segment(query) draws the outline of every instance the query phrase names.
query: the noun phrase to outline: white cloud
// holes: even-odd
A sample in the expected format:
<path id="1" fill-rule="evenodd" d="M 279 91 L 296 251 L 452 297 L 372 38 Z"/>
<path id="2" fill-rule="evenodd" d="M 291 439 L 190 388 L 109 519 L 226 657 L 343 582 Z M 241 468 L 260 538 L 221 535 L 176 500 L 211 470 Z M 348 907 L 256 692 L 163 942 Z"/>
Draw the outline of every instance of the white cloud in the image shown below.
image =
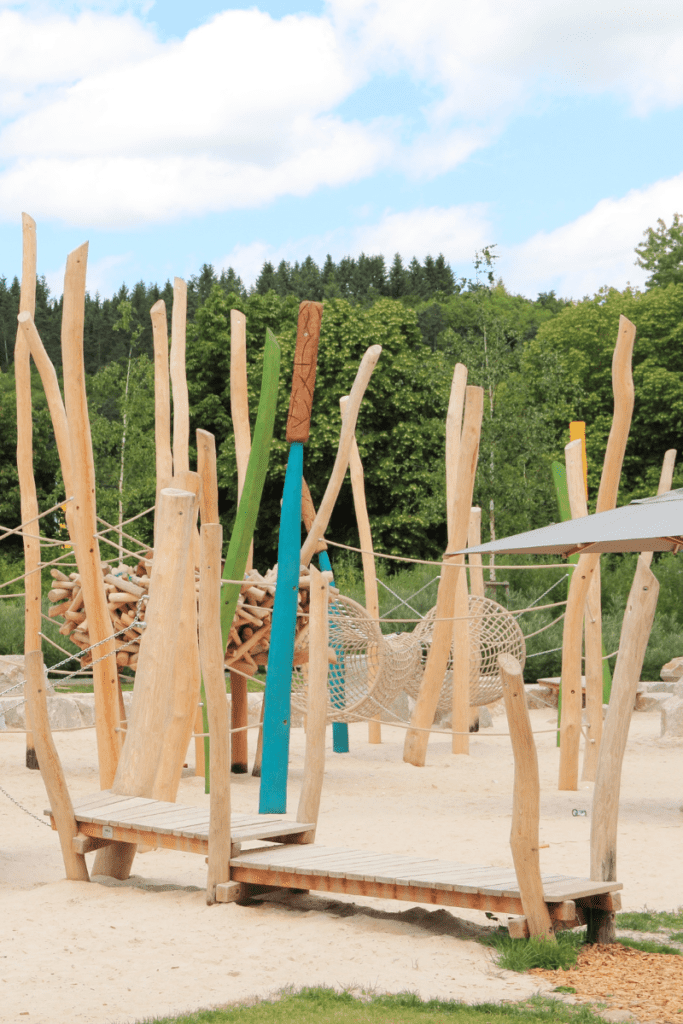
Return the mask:
<path id="1" fill-rule="evenodd" d="M 0 9 L 0 113 L 15 115 L 37 102 L 45 102 L 47 89 L 68 86 L 88 76 L 99 75 L 111 69 L 121 69 L 152 56 L 159 48 L 151 32 L 130 14 L 116 16 L 86 11 L 71 19 L 62 13 L 46 14 L 44 10 L 32 16 L 18 11 Z M 48 103 L 55 93 L 47 92 Z"/>
<path id="2" fill-rule="evenodd" d="M 148 54 L 123 54 L 123 67 L 110 66 L 98 74 L 83 73 L 82 79 L 8 124 L 0 135 L 0 149 L 7 163 L 0 175 L 0 217 L 15 218 L 17 209 L 30 209 L 38 216 L 103 227 L 127 227 L 216 211 L 263 205 L 282 195 L 305 196 L 322 185 L 338 186 L 368 175 L 391 157 L 394 125 L 388 120 L 362 125 L 329 114 L 360 82 L 346 66 L 329 21 L 304 15 L 275 20 L 257 10 L 223 12 L 179 42 L 154 46 Z"/>
<path id="3" fill-rule="evenodd" d="M 637 0 L 625 5 L 596 0 L 458 0 L 327 0 L 333 18 L 340 31 L 365 60 L 388 70 L 408 69 L 421 79 L 444 87 L 443 101 L 434 105 L 431 115 L 439 121 L 457 115 L 478 118 L 509 112 L 538 88 L 554 94 L 610 92 L 625 98 L 641 113 L 656 107 L 678 105 L 683 101 L 683 6 L 679 0 Z"/>
<path id="4" fill-rule="evenodd" d="M 632 190 L 625 197 L 603 199 L 591 210 L 572 222 L 550 232 L 539 232 L 528 240 L 501 253 L 502 259 L 497 267 L 508 289 L 534 297 L 539 292 L 554 289 L 559 296 L 578 299 L 606 285 L 622 288 L 629 282 L 637 286 L 642 285 L 647 275 L 643 270 L 635 265 L 634 247 L 643 240 L 643 232 L 660 218 L 670 223 L 674 212 L 683 212 L 683 174 L 640 190 Z"/>

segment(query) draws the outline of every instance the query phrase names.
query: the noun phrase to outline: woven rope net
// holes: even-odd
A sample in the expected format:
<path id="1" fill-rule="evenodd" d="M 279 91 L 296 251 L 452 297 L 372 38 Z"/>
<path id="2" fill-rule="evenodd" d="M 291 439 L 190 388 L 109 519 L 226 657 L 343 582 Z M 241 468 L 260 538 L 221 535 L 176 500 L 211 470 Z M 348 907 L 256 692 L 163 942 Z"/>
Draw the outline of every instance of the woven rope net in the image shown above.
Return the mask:
<path id="1" fill-rule="evenodd" d="M 526 653 L 524 636 L 516 619 L 503 606 L 488 598 L 470 595 L 468 609 L 470 706 L 475 707 L 490 704 L 502 696 L 502 684 L 497 659 L 500 653 L 511 653 L 524 668 Z M 436 609 L 432 608 L 411 635 L 418 640 L 422 649 L 421 670 L 405 687 L 410 696 L 417 697 L 433 634 Z M 455 652 L 452 647 L 437 709 L 447 714 L 452 708 L 452 669 Z"/>
<path id="2" fill-rule="evenodd" d="M 435 608 L 411 632 L 383 635 L 378 624 L 360 604 L 342 595 L 334 595 L 329 604 L 329 644 L 337 660 L 330 665 L 328 693 L 328 721 L 355 722 L 380 714 L 384 720 L 403 720 L 390 708 L 403 690 L 415 698 L 418 694 L 433 633 Z M 525 656 L 524 637 L 515 619 L 504 607 L 487 598 L 469 597 L 470 673 L 470 705 L 479 706 L 492 702 L 502 696 L 502 685 L 497 665 L 498 653 L 511 652 L 524 666 Z M 307 664 L 294 667 L 292 682 L 292 707 L 305 714 L 307 708 Z M 438 704 L 441 713 L 450 711 L 452 700 L 452 651 Z M 297 638 L 296 651 L 304 651 L 308 643 L 307 628 Z"/>

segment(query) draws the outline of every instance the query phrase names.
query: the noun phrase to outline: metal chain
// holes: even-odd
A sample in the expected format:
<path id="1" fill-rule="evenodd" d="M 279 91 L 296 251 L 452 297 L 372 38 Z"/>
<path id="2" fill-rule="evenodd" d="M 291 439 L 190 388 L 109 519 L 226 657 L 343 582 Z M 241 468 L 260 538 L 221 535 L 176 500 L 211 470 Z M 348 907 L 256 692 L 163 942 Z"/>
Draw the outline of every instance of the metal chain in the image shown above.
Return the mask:
<path id="1" fill-rule="evenodd" d="M 27 814 L 43 825 L 50 827 L 50 823 L 43 818 L 38 816 L 26 808 L 13 797 L 0 785 L 0 791 L 14 804 Z"/>

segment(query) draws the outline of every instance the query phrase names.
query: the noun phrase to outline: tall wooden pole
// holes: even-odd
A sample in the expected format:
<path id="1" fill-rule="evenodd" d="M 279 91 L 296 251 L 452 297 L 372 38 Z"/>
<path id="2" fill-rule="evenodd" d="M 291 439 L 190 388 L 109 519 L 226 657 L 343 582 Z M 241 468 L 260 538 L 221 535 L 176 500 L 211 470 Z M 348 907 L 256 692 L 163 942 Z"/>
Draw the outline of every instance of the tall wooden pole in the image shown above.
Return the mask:
<path id="1" fill-rule="evenodd" d="M 230 766 L 230 730 L 225 685 L 220 617 L 222 527 L 218 524 L 204 523 L 201 528 L 200 605 L 199 615 L 201 664 L 206 693 L 209 728 L 211 734 L 210 755 L 210 812 L 207 884 L 207 904 L 215 902 L 217 884 L 228 882 L 230 874 L 231 836 Z"/>
<path id="2" fill-rule="evenodd" d="M 350 474 L 362 559 L 365 599 L 365 606 L 368 613 L 375 620 L 379 620 L 379 603 L 375 559 L 373 552 L 371 527 L 367 507 L 365 491 L 363 466 L 356 438 L 354 434 L 350 452 L 349 462 Z M 381 734 L 380 715 L 368 722 L 368 742 L 374 744 L 381 744 Z M 343 418 L 348 396 L 340 398 L 340 407 Z"/>
<path id="3" fill-rule="evenodd" d="M 631 717 L 645 654 L 655 614 L 660 585 L 641 555 L 638 562 L 623 621 L 610 701 L 604 725 L 603 736 L 593 798 L 591 821 L 591 878 L 597 881 L 616 881 L 618 815 L 622 767 Z M 614 941 L 614 915 L 608 915 L 601 918 L 599 935 L 591 935 L 589 930 L 589 941 L 605 943 Z"/>
<path id="4" fill-rule="evenodd" d="M 22 523 L 32 522 L 32 527 L 27 527 L 29 533 L 40 534 L 39 512 L 33 466 L 33 440 L 30 353 L 25 333 L 19 326 L 15 348 L 15 370 L 17 413 L 17 459 Z M 25 568 L 25 616 L 24 647 L 25 657 L 32 652 L 41 651 L 41 596 L 40 541 L 24 535 L 23 540 Z M 36 267 L 37 255 L 35 222 L 28 214 L 22 213 L 23 248 L 22 275 L 20 298 L 20 313 L 27 312 L 33 317 L 35 313 Z M 38 765 L 30 719 L 30 711 L 27 707 L 26 738 L 26 767 L 37 770 Z"/>
<path id="5" fill-rule="evenodd" d="M 112 626 L 103 583 L 99 544 L 97 537 L 95 472 L 85 382 L 83 338 L 85 289 L 88 243 L 68 255 L 65 275 L 61 337 L 66 417 L 69 427 L 74 498 L 73 505 L 73 539 L 89 629 L 90 643 L 97 646 L 93 652 L 93 677 L 95 700 L 96 731 L 101 788 L 109 788 L 115 775 L 121 745 L 118 678 Z"/>
<path id="6" fill-rule="evenodd" d="M 570 583 L 564 623 L 561 686 L 562 706 L 560 728 L 561 735 L 559 777 L 558 788 L 562 790 L 577 790 L 578 783 L 579 749 L 582 705 L 581 668 L 581 636 L 584 610 L 589 589 L 599 565 L 599 555 L 589 554 L 581 556 Z M 614 412 L 598 494 L 596 511 L 601 512 L 615 508 L 626 445 L 630 428 L 634 402 L 634 390 L 631 364 L 636 327 L 626 318 L 621 315 L 612 366 Z"/>
<path id="7" fill-rule="evenodd" d="M 174 282 L 170 360 L 170 372 L 173 401 L 173 475 L 189 470 L 189 401 L 186 376 L 186 325 L 187 287 L 185 281 L 175 277 Z"/>
<path id="8" fill-rule="evenodd" d="M 155 405 L 155 447 L 156 469 L 156 504 L 158 508 L 159 494 L 162 489 L 170 486 L 173 474 L 173 460 L 171 446 L 171 423 L 169 365 L 169 345 L 166 309 L 164 301 L 160 299 L 150 310 L 153 332 L 154 357 Z M 155 537 L 157 515 L 155 511 Z"/>
<path id="9" fill-rule="evenodd" d="M 232 309 L 231 314 L 231 356 L 230 379 L 231 414 L 233 425 L 236 452 L 238 505 L 244 488 L 251 449 L 251 435 L 249 415 L 246 339 L 246 318 L 242 312 Z M 230 672 L 231 698 L 231 717 L 233 730 L 242 730 L 234 733 L 231 752 L 232 762 L 231 769 L 233 773 L 243 774 L 248 772 L 248 735 L 246 729 L 248 722 L 248 690 L 247 679 L 239 672 Z M 247 560 L 246 571 L 253 567 L 253 544 L 252 540 Z"/>
<path id="10" fill-rule="evenodd" d="M 453 637 L 453 617 L 459 576 L 465 574 L 464 556 L 455 555 L 446 559 L 442 569 L 438 592 L 433 637 L 420 689 L 411 720 L 411 728 L 407 731 L 404 748 L 404 761 L 419 766 L 424 766 L 428 740 L 445 674 Z M 467 387 L 465 411 L 457 475 L 457 487 L 455 501 L 454 534 L 449 537 L 449 550 L 459 550 L 465 547 L 473 489 L 478 457 L 483 408 L 483 388 Z M 469 693 L 464 717 L 468 724 Z M 456 729 L 456 718 L 452 725 Z M 469 723 L 464 730 L 468 733 Z"/>
<path id="11" fill-rule="evenodd" d="M 482 555 L 476 553 L 468 555 L 470 583 L 470 595 L 485 598 L 485 590 Z M 468 547 L 473 548 L 481 545 L 481 507 L 471 507 L 467 541 Z M 475 660 L 474 673 L 476 677 L 480 674 L 481 660 L 481 646 L 479 642 L 473 651 L 470 643 L 470 656 Z M 471 731 L 478 731 L 479 725 L 480 709 L 476 707 L 470 707 L 469 716 L 469 726 Z"/>

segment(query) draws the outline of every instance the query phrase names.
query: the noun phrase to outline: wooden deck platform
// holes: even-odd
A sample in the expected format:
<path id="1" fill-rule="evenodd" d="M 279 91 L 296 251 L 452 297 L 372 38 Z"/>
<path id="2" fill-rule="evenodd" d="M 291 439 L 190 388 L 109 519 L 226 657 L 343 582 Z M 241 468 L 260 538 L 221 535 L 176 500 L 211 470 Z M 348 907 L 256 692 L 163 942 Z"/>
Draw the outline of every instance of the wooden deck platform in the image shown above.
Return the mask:
<path id="1" fill-rule="evenodd" d="M 208 854 L 209 824 L 209 808 L 185 805 L 139 797 L 125 797 L 103 790 L 74 802 L 74 815 L 78 824 L 79 834 L 76 838 L 79 852 L 87 852 L 113 841 L 153 845 L 182 852 Z M 242 842 L 260 840 L 273 842 L 300 843 L 311 842 L 315 827 L 314 823 L 300 823 L 279 815 L 248 815 L 232 814 L 231 820 L 232 856 L 239 854 Z M 44 812 L 51 817 L 52 827 L 56 828 L 51 809 Z M 88 836 L 91 842 L 77 841 Z"/>
<path id="2" fill-rule="evenodd" d="M 245 899 L 276 889 L 304 890 L 372 897 L 519 915 L 523 915 L 522 901 L 514 869 L 402 855 L 389 855 L 336 847 L 329 848 L 313 845 L 315 824 L 295 822 L 281 815 L 233 815 L 231 821 L 230 882 L 217 885 L 216 900 L 223 902 Z M 209 854 L 209 808 L 190 806 L 139 797 L 126 797 L 102 791 L 79 799 L 73 806 L 79 834 L 72 839 L 76 852 L 85 853 L 114 842 L 146 844 L 189 853 Z M 544 895 L 552 919 L 570 926 L 582 923 L 587 909 L 606 911 L 619 910 L 620 882 L 596 882 L 586 878 L 556 874 L 542 876 Z M 275 844 L 242 852 L 241 843 L 259 840 Z"/>
<path id="3" fill-rule="evenodd" d="M 523 909 L 514 869 L 466 864 L 458 862 L 309 845 L 303 846 L 268 847 L 244 852 L 231 860 L 231 879 L 245 884 L 248 889 L 289 888 L 375 897 L 522 915 Z M 560 875 L 543 875 L 544 894 L 552 918 L 569 922 L 577 918 L 576 908 L 616 910 L 619 898 L 612 895 L 623 887 L 619 882 L 595 882 L 585 878 Z M 222 899 L 219 885 L 217 899 Z"/>

